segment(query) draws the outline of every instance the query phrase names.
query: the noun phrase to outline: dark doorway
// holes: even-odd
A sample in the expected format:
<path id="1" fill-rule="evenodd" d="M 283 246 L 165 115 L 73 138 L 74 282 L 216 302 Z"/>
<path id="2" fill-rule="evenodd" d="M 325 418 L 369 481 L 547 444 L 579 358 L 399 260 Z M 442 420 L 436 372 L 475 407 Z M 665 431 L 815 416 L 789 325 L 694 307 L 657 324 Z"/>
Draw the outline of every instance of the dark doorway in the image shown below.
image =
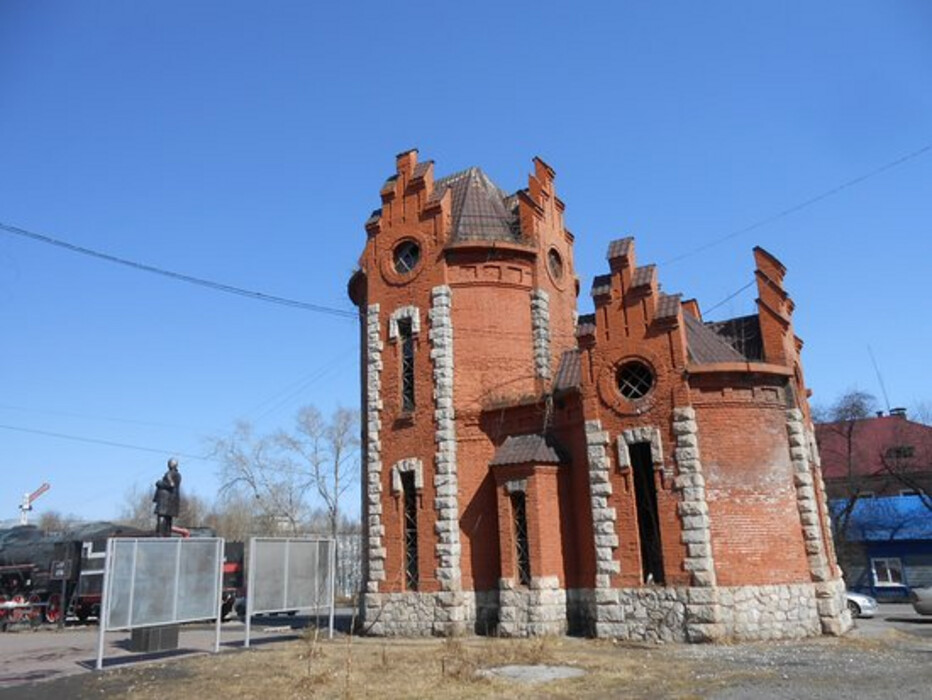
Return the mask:
<path id="1" fill-rule="evenodd" d="M 642 571 L 642 582 L 647 583 L 664 584 L 664 571 L 655 475 L 650 442 L 634 443 L 628 447 L 633 471 Z"/>

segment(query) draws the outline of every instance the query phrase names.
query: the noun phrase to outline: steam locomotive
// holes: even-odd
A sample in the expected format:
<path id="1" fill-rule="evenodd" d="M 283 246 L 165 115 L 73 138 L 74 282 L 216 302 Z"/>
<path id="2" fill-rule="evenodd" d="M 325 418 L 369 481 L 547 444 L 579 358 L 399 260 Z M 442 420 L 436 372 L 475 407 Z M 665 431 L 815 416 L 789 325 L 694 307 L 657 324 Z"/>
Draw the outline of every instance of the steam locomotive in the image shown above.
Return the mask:
<path id="1" fill-rule="evenodd" d="M 79 526 L 58 535 L 46 535 L 34 526 L 20 526 L 0 531 L 0 625 L 23 622 L 38 623 L 59 623 L 66 616 L 72 616 L 83 622 L 99 615 L 107 542 L 110 537 L 153 537 L 153 532 L 107 522 L 96 522 Z M 242 595 L 243 581 L 244 545 L 240 542 L 227 542 L 224 551 L 222 605 L 221 616 L 225 619 L 233 609 L 237 597 Z M 214 536 L 208 529 L 190 531 L 175 527 L 175 536 Z"/>

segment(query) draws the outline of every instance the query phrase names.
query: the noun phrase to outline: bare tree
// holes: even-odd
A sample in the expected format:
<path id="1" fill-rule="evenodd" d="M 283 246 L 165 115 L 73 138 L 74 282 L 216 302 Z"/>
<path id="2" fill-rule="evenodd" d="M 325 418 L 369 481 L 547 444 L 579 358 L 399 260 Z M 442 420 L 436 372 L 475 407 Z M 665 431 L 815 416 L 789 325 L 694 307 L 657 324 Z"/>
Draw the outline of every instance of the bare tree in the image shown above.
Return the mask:
<path id="1" fill-rule="evenodd" d="M 193 493 L 182 491 L 179 514 L 175 522 L 179 527 L 192 528 L 203 527 L 207 525 L 207 520 L 211 510 L 210 505 L 207 501 L 198 495 Z"/>
<path id="2" fill-rule="evenodd" d="M 250 495 L 235 493 L 227 493 L 224 498 L 218 500 L 207 515 L 205 519 L 205 524 L 213 529 L 217 535 L 231 541 L 243 541 L 254 535 L 270 535 L 276 532 L 273 522 L 264 516 L 262 511 L 257 506 L 256 499 Z"/>
<path id="3" fill-rule="evenodd" d="M 153 491 L 148 488 L 141 488 L 137 483 L 131 488 L 125 492 L 118 522 L 143 530 L 154 530 L 156 519 L 154 514 Z M 180 527 L 189 528 L 208 526 L 207 520 L 211 510 L 211 506 L 205 499 L 194 493 L 182 491 L 179 515 L 175 520 L 175 524 Z"/>
<path id="4" fill-rule="evenodd" d="M 152 493 L 148 490 L 141 490 L 137 483 L 124 493 L 123 504 L 118 519 L 120 523 L 143 530 L 154 529 L 155 525 L 155 520 L 152 497 Z"/>
<path id="5" fill-rule="evenodd" d="M 920 414 L 918 422 L 907 420 L 905 412 L 893 411 L 890 416 L 875 415 L 884 422 L 874 424 L 876 401 L 872 395 L 859 391 L 848 391 L 829 408 L 815 411 L 821 452 L 826 473 L 826 484 L 830 496 L 836 503 L 833 513 L 836 540 L 843 541 L 859 498 L 870 495 L 898 495 L 906 491 L 916 495 L 927 509 L 932 510 L 932 430 L 929 424 L 930 415 Z"/>
<path id="6" fill-rule="evenodd" d="M 870 394 L 855 389 L 844 394 L 829 408 L 820 407 L 813 410 L 815 422 L 820 423 L 821 440 L 820 449 L 823 461 L 843 465 L 843 474 L 833 474 L 827 485 L 831 497 L 842 501 L 841 506 L 833 511 L 833 527 L 836 540 L 842 543 L 858 498 L 866 489 L 867 480 L 859 466 L 869 456 L 863 452 L 857 440 L 859 422 L 873 415 L 877 400 Z"/>
<path id="7" fill-rule="evenodd" d="M 64 515 L 57 511 L 53 510 L 43 512 L 39 517 L 37 525 L 40 530 L 46 534 L 59 534 L 65 532 L 76 524 L 80 519 L 74 515 Z"/>
<path id="8" fill-rule="evenodd" d="M 868 418 L 875 414 L 877 399 L 871 394 L 858 390 L 852 389 L 842 395 L 829 407 L 817 407 L 813 409 L 814 418 L 818 423 L 839 422 L 848 422 Z"/>
<path id="9" fill-rule="evenodd" d="M 249 424 L 241 421 L 237 423 L 232 435 L 214 440 L 215 457 L 222 463 L 220 496 L 224 498 L 232 494 L 249 496 L 254 498 L 263 517 L 277 524 L 276 530 L 297 534 L 307 511 L 306 495 L 310 486 L 306 478 L 287 455 L 283 453 L 280 443 L 276 438 L 256 436 Z"/>
<path id="10" fill-rule="evenodd" d="M 276 523 L 278 532 L 283 529 L 296 535 L 313 515 L 310 501 L 318 500 L 326 511 L 330 533 L 335 534 L 339 528 L 341 498 L 356 481 L 358 474 L 358 412 L 339 408 L 328 420 L 315 408 L 309 406 L 299 410 L 293 431 L 283 431 L 271 436 L 256 436 L 248 423 L 238 423 L 232 435 L 214 440 L 214 454 L 222 465 L 220 494 L 223 498 L 247 496 L 255 501 L 262 518 Z"/>
<path id="11" fill-rule="evenodd" d="M 929 516 L 921 509 L 908 509 L 897 507 L 895 497 L 865 499 L 858 507 L 858 515 L 856 523 L 852 523 L 852 527 L 856 532 L 847 533 L 858 539 L 883 540 L 893 541 L 911 529 L 922 526 Z"/>
<path id="12" fill-rule="evenodd" d="M 932 428 L 930 424 L 932 416 L 927 405 L 920 405 L 915 422 L 907 420 L 905 415 L 895 423 L 895 427 L 885 444 L 879 446 L 879 460 L 887 477 L 891 479 L 903 490 L 909 491 L 916 496 L 927 510 L 932 511 L 932 452 Z"/>
<path id="13" fill-rule="evenodd" d="M 277 438 L 285 450 L 298 459 L 309 480 L 323 504 L 327 514 L 330 534 L 335 536 L 339 529 L 341 499 L 358 476 L 359 412 L 339 407 L 328 422 L 315 407 L 307 406 L 298 412 L 294 434 L 282 433 Z"/>

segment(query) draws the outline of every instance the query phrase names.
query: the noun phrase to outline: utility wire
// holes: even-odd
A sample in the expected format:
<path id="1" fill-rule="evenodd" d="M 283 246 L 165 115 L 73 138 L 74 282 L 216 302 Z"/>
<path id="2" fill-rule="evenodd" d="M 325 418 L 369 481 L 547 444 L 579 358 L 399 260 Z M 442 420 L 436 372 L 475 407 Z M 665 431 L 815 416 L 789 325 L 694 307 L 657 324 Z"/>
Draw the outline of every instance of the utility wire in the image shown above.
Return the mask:
<path id="1" fill-rule="evenodd" d="M 126 424 L 175 429 L 183 429 L 186 427 L 175 424 L 115 417 L 48 409 L 33 408 L 16 405 L 0 404 L 0 411 L 9 411 L 34 413 L 72 418 L 89 419 Z"/>
<path id="2" fill-rule="evenodd" d="M 170 450 L 153 448 L 99 439 L 71 435 L 54 432 L 0 424 L 0 429 L 31 434 L 35 434 L 40 435 L 74 441 L 108 446 L 141 451 L 165 455 L 173 455 L 190 459 L 203 460 L 208 459 L 203 455 L 194 455 Z"/>
<path id="3" fill-rule="evenodd" d="M 756 280 L 753 280 L 746 284 L 711 307 L 702 311 L 704 315 L 720 307 L 750 287 L 755 284 Z"/>
<path id="4" fill-rule="evenodd" d="M 684 253 L 661 262 L 660 265 L 668 265 L 690 257 L 731 239 L 755 230 L 780 219 L 800 211 L 856 185 L 916 158 L 932 150 L 932 142 L 918 149 L 891 161 L 875 169 L 851 179 L 793 206 L 787 208 Z"/>
<path id="5" fill-rule="evenodd" d="M 243 296 L 265 302 L 283 305 L 317 313 L 329 314 L 338 317 L 352 319 L 358 318 L 357 312 L 287 298 L 247 289 L 181 273 L 116 256 L 45 235 L 0 222 L 0 230 L 16 235 L 91 257 L 126 266 L 131 268 L 223 292 Z"/>

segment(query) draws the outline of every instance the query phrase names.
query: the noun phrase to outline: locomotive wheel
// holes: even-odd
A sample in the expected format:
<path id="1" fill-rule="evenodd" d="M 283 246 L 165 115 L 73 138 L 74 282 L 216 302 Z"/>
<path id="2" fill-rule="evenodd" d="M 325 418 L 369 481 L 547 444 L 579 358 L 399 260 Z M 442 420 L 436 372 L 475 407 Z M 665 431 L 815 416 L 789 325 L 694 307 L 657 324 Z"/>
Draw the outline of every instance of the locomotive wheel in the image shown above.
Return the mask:
<path id="1" fill-rule="evenodd" d="M 22 621 L 25 616 L 24 608 L 14 608 L 9 610 L 9 621 L 14 623 Z M 23 595 L 17 594 L 12 597 L 11 602 L 18 605 L 23 605 L 26 601 Z"/>
<path id="2" fill-rule="evenodd" d="M 43 609 L 41 605 L 42 601 L 41 596 L 36 593 L 29 596 L 28 602 L 31 607 L 24 610 L 24 615 L 28 621 L 34 624 L 38 624 L 41 619 L 41 614 Z"/>
<path id="3" fill-rule="evenodd" d="M 59 622 L 62 615 L 61 602 L 61 598 L 59 594 L 51 594 L 47 600 L 47 604 L 44 610 L 44 618 L 47 623 L 51 624 L 55 624 Z"/>

